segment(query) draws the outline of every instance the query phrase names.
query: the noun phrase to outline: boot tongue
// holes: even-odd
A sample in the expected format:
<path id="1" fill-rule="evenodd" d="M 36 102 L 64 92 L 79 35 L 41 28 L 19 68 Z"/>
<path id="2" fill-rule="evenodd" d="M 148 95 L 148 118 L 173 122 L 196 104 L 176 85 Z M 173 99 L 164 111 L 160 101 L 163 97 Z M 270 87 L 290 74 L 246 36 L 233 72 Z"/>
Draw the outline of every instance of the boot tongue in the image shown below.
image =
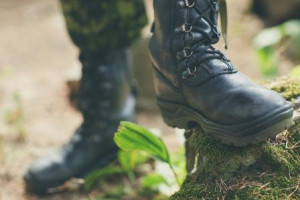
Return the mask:
<path id="1" fill-rule="evenodd" d="M 210 0 L 212 1 L 206 0 L 194 0 L 195 3 L 194 6 L 198 11 L 203 11 L 199 13 L 205 14 L 203 16 L 215 27 L 212 27 L 213 34 L 217 34 L 217 38 L 216 40 L 212 42 L 212 44 L 217 43 L 219 40 L 219 36 L 220 36 L 219 32 L 217 28 L 218 18 L 218 14 L 220 11 L 221 23 L 221 30 L 225 45 L 225 49 L 229 48 L 228 47 L 227 32 L 227 23 L 228 19 L 227 8 L 227 4 L 226 0 Z M 205 12 L 209 9 L 211 9 L 211 11 L 207 12 Z"/>
<path id="2" fill-rule="evenodd" d="M 197 32 L 202 36 L 195 37 L 194 45 L 195 44 L 199 42 L 209 42 L 210 44 L 214 44 L 218 42 L 219 40 L 220 35 L 217 27 L 218 13 L 219 9 L 219 5 L 217 1 L 201 0 L 195 0 L 194 6 L 193 7 L 195 8 L 190 9 L 189 19 L 188 19 L 191 23 L 195 23 L 195 25 L 193 25 L 193 32 Z"/>
<path id="3" fill-rule="evenodd" d="M 200 10 L 205 18 L 209 19 L 214 25 L 217 25 L 218 16 L 219 6 L 218 0 L 194 0 L 194 4 L 195 3 L 193 7 L 199 11 Z"/>

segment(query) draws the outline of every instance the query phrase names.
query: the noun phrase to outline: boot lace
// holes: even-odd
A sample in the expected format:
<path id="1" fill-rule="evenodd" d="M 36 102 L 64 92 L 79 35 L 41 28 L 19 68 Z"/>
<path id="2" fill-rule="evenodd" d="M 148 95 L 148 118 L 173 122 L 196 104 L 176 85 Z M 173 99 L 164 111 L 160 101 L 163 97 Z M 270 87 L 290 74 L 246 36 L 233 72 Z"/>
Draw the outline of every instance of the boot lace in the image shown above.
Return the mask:
<path id="1" fill-rule="evenodd" d="M 226 0 L 219 0 L 219 5 L 217 0 L 207 0 L 211 6 L 204 11 L 197 2 L 196 0 L 185 0 L 177 2 L 177 6 L 180 8 L 195 9 L 199 16 L 198 16 L 190 22 L 184 24 L 180 26 L 175 29 L 175 33 L 185 33 L 180 35 L 179 41 L 183 43 L 184 49 L 176 53 L 177 60 L 184 60 L 183 64 L 184 70 L 182 74 L 182 78 L 185 79 L 196 74 L 197 70 L 196 63 L 202 63 L 207 60 L 216 59 L 221 59 L 229 63 L 229 59 L 222 53 L 218 50 L 217 50 L 211 45 L 218 41 L 220 36 L 216 23 L 212 22 L 210 18 L 206 15 L 213 12 L 216 16 L 218 12 L 220 12 L 221 22 L 221 30 L 225 45 L 225 49 L 229 48 L 228 47 L 227 32 L 227 5 Z M 212 29 L 213 34 L 203 31 L 205 30 L 197 29 L 197 32 L 203 35 L 206 42 L 200 42 L 193 45 L 194 39 L 193 28 L 202 18 L 209 24 Z"/>

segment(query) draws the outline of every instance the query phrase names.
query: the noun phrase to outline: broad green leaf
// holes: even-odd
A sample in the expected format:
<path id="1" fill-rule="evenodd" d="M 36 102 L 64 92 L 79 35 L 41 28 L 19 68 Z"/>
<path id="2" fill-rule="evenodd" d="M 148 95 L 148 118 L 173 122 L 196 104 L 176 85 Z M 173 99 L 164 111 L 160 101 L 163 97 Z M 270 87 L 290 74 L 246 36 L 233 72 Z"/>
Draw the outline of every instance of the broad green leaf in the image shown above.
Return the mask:
<path id="1" fill-rule="evenodd" d="M 146 189 L 156 187 L 161 184 L 168 184 L 167 180 L 161 175 L 156 173 L 153 173 L 148 175 L 144 177 L 143 176 L 142 183 L 142 187 Z"/>
<path id="2" fill-rule="evenodd" d="M 135 124 L 130 122 L 121 122 L 118 131 L 115 135 L 114 140 L 118 147 L 123 150 L 126 151 L 133 151 L 137 150 L 146 152 L 150 154 L 152 156 L 164 162 L 169 163 L 170 163 L 170 160 L 168 151 L 164 143 L 161 139 L 150 132 L 146 129 Z"/>
<path id="3" fill-rule="evenodd" d="M 127 172 L 131 171 L 136 167 L 138 159 L 138 152 L 136 151 L 119 151 L 118 158 L 121 165 L 123 169 Z"/>

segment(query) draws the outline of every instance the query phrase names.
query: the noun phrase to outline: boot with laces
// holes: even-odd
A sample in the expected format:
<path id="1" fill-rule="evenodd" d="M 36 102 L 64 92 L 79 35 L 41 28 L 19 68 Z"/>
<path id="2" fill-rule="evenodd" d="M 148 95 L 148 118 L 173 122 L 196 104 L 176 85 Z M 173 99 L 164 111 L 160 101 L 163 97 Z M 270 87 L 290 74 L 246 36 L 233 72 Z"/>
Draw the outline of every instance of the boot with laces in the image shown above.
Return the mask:
<path id="1" fill-rule="evenodd" d="M 154 0 L 155 20 L 153 27 L 153 35 L 150 41 L 150 54 L 154 69 L 155 86 L 158 104 L 161 110 L 164 121 L 170 126 L 186 129 L 190 129 L 200 125 L 204 132 L 227 145 L 244 146 L 261 142 L 275 136 L 291 125 L 293 112 L 292 105 L 277 93 L 254 83 L 236 69 L 228 58 L 221 52 L 212 46 L 219 41 L 220 35 L 217 25 L 218 13 L 221 12 L 222 31 L 227 48 L 227 21 L 226 0 Z"/>
<path id="2" fill-rule="evenodd" d="M 84 121 L 74 134 L 70 141 L 61 148 L 53 152 L 48 155 L 34 161 L 24 176 L 26 186 L 28 191 L 42 194 L 47 193 L 59 192 L 63 189 L 62 185 L 71 178 L 83 178 L 89 173 L 97 169 L 105 166 L 116 159 L 118 150 L 113 141 L 113 136 L 116 131 L 120 121 L 135 121 L 135 95 L 131 88 L 129 78 L 128 52 L 125 48 L 110 53 L 104 58 L 86 59 L 84 55 L 80 57 L 83 67 L 83 75 L 81 81 L 79 99 L 79 105 L 80 109 L 83 114 Z"/>

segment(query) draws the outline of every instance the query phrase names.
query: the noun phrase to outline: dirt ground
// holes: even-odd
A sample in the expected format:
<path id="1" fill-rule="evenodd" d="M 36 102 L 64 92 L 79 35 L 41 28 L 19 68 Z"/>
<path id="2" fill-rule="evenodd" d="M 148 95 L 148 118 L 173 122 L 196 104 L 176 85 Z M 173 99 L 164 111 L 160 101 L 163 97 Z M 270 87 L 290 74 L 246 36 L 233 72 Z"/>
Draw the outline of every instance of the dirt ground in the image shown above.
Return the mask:
<path id="1" fill-rule="evenodd" d="M 74 130 L 82 120 L 79 113 L 71 107 L 67 99 L 68 95 L 68 89 L 66 85 L 66 80 L 70 73 L 77 73 L 80 66 L 77 59 L 78 52 L 70 40 L 66 31 L 63 17 L 57 0 L 13 0 L 5 1 L 1 0 L 0 6 L 0 120 L 0 200 L 32 200 L 43 199 L 47 200 L 78 199 L 86 199 L 88 194 L 70 193 L 62 194 L 43 198 L 25 194 L 22 178 L 23 173 L 30 164 L 32 160 L 60 146 L 70 138 Z M 251 47 L 251 43 L 253 36 L 262 26 L 260 22 L 252 16 L 244 15 L 247 10 L 247 1 L 236 1 L 229 1 L 231 11 L 230 36 L 230 49 L 227 54 L 239 68 L 243 72 L 253 78 L 259 77 L 259 72 L 253 60 L 253 53 Z M 147 114 L 139 111 L 138 122 L 145 127 L 159 129 L 170 149 L 175 149 L 178 143 L 174 135 L 174 130 L 165 126 L 158 114 Z"/>

